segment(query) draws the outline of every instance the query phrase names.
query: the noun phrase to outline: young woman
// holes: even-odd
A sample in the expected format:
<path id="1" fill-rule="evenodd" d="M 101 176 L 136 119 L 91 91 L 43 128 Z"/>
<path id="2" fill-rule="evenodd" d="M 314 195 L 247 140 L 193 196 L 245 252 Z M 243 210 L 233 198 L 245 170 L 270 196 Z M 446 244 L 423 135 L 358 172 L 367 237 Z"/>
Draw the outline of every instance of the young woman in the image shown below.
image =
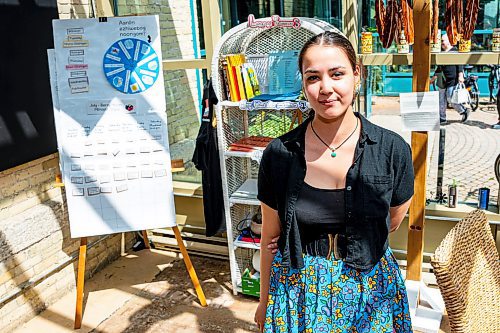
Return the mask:
<path id="1" fill-rule="evenodd" d="M 399 135 L 371 123 L 354 111 L 352 107 L 360 77 L 360 71 L 352 45 L 344 36 L 333 32 L 325 32 L 310 39 L 304 46 L 299 56 L 299 68 L 302 74 L 304 92 L 313 110 L 313 115 L 292 131 L 272 141 L 266 149 L 261 160 L 258 184 L 258 197 L 261 203 L 263 221 L 261 245 L 264 249 L 277 240 L 278 252 L 261 251 L 261 299 L 255 314 L 255 321 L 262 332 L 412 332 L 406 292 L 402 276 L 388 244 L 388 234 L 398 228 L 406 213 L 413 193 L 413 171 L 410 147 Z"/>

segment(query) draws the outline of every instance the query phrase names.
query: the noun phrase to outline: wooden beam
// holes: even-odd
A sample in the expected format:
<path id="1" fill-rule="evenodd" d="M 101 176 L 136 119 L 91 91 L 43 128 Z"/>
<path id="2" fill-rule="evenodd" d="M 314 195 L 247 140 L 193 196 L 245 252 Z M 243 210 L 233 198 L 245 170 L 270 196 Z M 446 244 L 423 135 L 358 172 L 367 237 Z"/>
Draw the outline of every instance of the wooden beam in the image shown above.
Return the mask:
<path id="1" fill-rule="evenodd" d="M 441 53 L 432 53 L 430 63 L 433 64 L 443 65 L 466 64 L 477 65 L 500 64 L 500 53 L 486 52 L 454 53 L 452 52 L 445 52 Z M 382 65 L 412 65 L 414 57 L 413 54 L 400 54 L 378 53 L 371 54 L 358 55 L 362 63 L 367 66 Z"/>
<path id="2" fill-rule="evenodd" d="M 181 235 L 179 230 L 177 226 L 171 228 L 174 232 L 174 234 L 176 239 L 188 272 L 189 274 L 196 292 L 199 300 L 202 307 L 206 307 L 207 305 L 206 299 L 200 283 L 196 274 L 195 270 L 189 257 L 188 253 Z"/>
<path id="3" fill-rule="evenodd" d="M 163 60 L 162 62 L 163 70 L 170 70 L 191 69 L 209 69 L 211 64 L 210 65 L 210 60 L 206 59 L 170 59 L 168 60 Z"/>
<path id="4" fill-rule="evenodd" d="M 358 18 L 357 14 L 358 10 L 358 1 L 354 0 L 342 0 L 342 7 L 343 27 L 343 31 L 353 46 L 354 50 L 358 51 L 358 35 L 359 37 L 358 28 Z"/>
<path id="5" fill-rule="evenodd" d="M 214 51 L 217 44 L 220 39 L 221 35 L 221 30 L 220 25 L 221 21 L 220 16 L 219 2 L 216 0 L 202 0 L 202 14 L 203 20 L 204 38 L 205 44 L 206 58 L 210 64 L 212 60 Z M 211 69 L 208 65 L 207 74 L 210 78 L 211 73 Z"/>
<path id="6" fill-rule="evenodd" d="M 109 0 L 96 0 L 96 17 L 112 17 L 114 16 L 113 5 L 113 1 Z"/>
<path id="7" fill-rule="evenodd" d="M 414 187 L 415 193 L 410 207 L 408 237 L 408 252 L 407 259 L 408 263 L 407 272 L 407 279 L 411 280 L 420 281 L 423 255 L 423 242 L 425 215 L 426 175 L 427 146 L 428 136 L 428 132 L 412 132 L 411 142 L 413 163 L 415 171 L 415 176 Z M 413 92 L 424 92 L 429 91 L 430 71 L 430 47 L 429 43 L 430 35 L 430 0 L 415 0 L 413 9 L 415 32 L 414 45 L 413 82 Z"/>

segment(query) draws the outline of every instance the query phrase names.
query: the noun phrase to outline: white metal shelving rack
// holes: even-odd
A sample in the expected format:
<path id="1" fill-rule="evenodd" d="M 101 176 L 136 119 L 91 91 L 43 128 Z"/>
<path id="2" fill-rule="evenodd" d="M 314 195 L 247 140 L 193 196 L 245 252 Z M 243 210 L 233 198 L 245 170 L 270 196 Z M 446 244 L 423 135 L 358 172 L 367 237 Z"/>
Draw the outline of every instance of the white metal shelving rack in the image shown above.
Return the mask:
<path id="1" fill-rule="evenodd" d="M 231 143 L 251 135 L 275 137 L 285 133 L 293 126 L 293 114 L 298 111 L 307 112 L 308 106 L 306 102 L 233 102 L 224 100 L 222 94 L 224 84 L 220 67 L 220 61 L 225 55 L 242 53 L 248 56 L 257 55 L 266 55 L 273 51 L 300 50 L 306 41 L 313 36 L 327 30 L 339 30 L 327 23 L 313 18 L 300 18 L 300 28 L 282 27 L 277 26 L 270 28 L 256 28 L 248 27 L 246 23 L 240 24 L 224 34 L 216 47 L 212 61 L 212 83 L 219 102 L 216 107 L 216 111 L 223 189 L 232 284 L 234 294 L 241 291 L 241 277 L 244 270 L 251 267 L 253 252 L 259 249 L 259 244 L 238 241 L 239 232 L 237 228 L 238 223 L 244 219 L 249 218 L 257 211 L 260 204 L 256 197 L 258 172 L 261 152 L 240 152 L 227 150 Z M 258 79 L 262 83 L 267 71 L 266 64 L 255 63 Z"/>

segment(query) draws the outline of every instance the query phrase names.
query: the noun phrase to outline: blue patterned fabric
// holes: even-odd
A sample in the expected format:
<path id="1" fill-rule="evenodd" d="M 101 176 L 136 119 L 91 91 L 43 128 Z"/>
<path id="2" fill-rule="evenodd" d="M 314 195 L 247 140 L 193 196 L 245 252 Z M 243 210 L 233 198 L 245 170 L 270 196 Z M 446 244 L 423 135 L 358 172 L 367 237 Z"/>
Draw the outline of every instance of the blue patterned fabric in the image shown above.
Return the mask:
<path id="1" fill-rule="evenodd" d="M 338 260 L 304 254 L 305 267 L 301 270 L 281 266 L 281 253 L 276 254 L 271 269 L 269 294 L 264 332 L 296 332 L 315 333 L 319 332 L 338 333 L 392 332 L 401 333 L 412 332 L 407 296 L 403 278 L 391 250 L 389 248 L 376 266 L 369 270 L 358 270 L 344 264 L 342 260 Z"/>

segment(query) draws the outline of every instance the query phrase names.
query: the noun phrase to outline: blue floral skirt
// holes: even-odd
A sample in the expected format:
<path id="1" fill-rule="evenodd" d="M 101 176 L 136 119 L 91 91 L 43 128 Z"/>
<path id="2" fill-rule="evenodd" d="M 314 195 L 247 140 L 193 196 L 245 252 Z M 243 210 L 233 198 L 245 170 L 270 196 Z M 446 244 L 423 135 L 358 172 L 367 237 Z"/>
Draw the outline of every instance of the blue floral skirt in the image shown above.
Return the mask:
<path id="1" fill-rule="evenodd" d="M 282 256 L 279 252 L 275 256 L 271 269 L 269 294 L 264 332 L 304 332 L 308 333 L 327 332 L 341 333 L 388 332 L 407 333 L 412 331 L 407 295 L 403 278 L 391 250 L 389 248 L 376 266 L 369 270 L 359 270 L 346 265 L 343 261 L 304 254 L 304 268 L 300 269 L 287 268 L 281 265 Z"/>

